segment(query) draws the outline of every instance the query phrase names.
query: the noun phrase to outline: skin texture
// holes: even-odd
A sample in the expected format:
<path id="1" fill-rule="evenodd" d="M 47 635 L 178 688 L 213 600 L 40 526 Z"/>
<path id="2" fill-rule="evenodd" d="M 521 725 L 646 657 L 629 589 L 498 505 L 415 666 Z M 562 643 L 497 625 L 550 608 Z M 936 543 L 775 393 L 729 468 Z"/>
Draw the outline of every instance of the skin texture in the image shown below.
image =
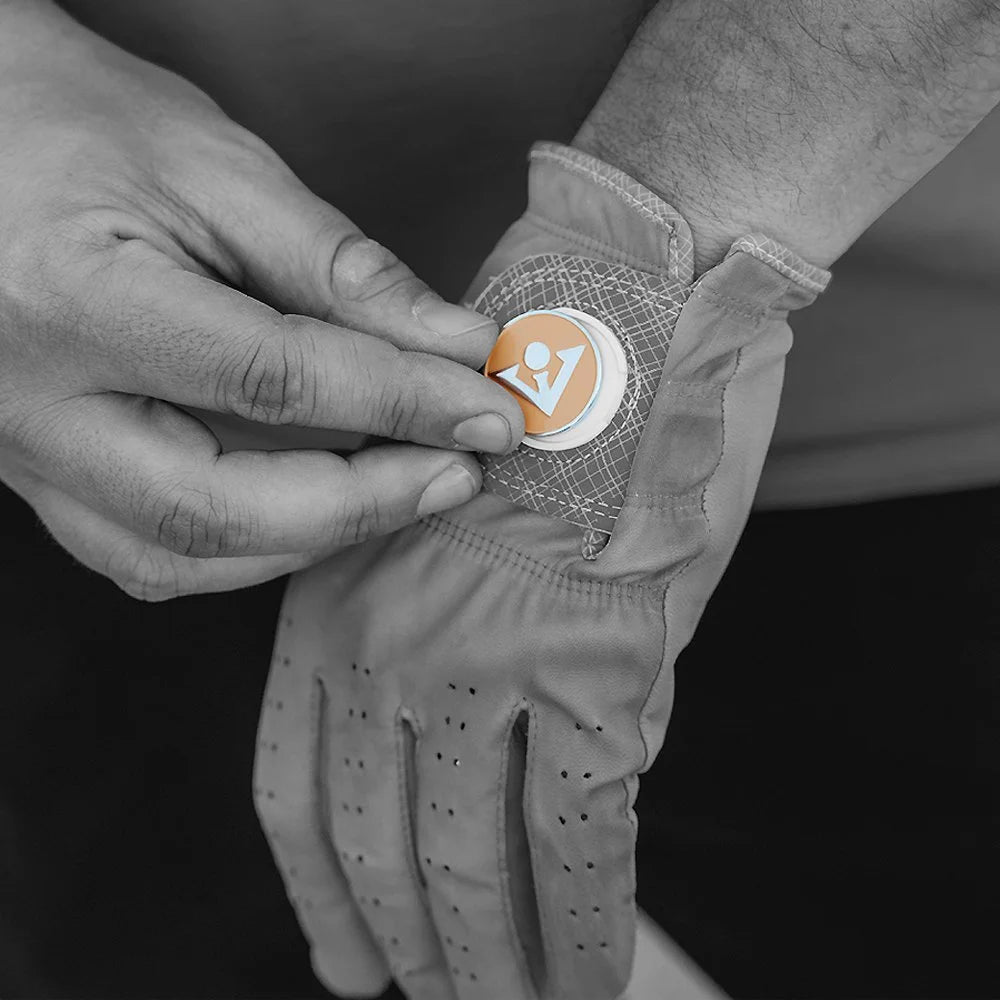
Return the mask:
<path id="1" fill-rule="evenodd" d="M 697 270 L 703 271 L 723 258 L 733 239 L 751 230 L 762 230 L 823 267 L 833 263 L 872 222 L 963 139 L 1000 100 L 1000 4 L 986 0 L 790 0 L 780 3 L 735 4 L 728 0 L 679 0 L 660 4 L 644 22 L 610 82 L 576 138 L 575 144 L 622 168 L 673 203 L 689 221 L 695 235 Z"/>
<path id="2" fill-rule="evenodd" d="M 506 393 L 467 368 L 481 364 L 497 333 L 482 316 L 443 302 L 390 253 L 302 186 L 271 149 L 231 121 L 199 90 L 173 75 L 134 58 L 79 27 L 48 3 L 0 3 L 0 477 L 31 504 L 58 541 L 84 563 L 146 600 L 244 586 L 309 565 L 335 548 L 467 500 L 479 487 L 478 463 L 464 449 L 503 451 L 515 446 L 523 430 L 519 409 Z M 362 432 L 413 443 L 366 448 L 346 460 L 323 450 L 223 453 L 211 430 L 179 407 L 254 421 L 264 428 L 288 425 Z"/>

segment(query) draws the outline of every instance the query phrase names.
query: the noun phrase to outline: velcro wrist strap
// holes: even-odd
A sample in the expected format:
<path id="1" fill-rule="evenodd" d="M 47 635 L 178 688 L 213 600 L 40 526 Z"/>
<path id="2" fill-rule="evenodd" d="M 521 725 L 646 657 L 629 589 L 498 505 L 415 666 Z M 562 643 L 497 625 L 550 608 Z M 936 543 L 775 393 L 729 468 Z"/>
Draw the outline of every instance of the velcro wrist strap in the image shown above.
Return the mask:
<path id="1" fill-rule="evenodd" d="M 610 534 L 623 503 L 635 452 L 663 371 L 673 329 L 691 288 L 659 275 L 646 274 L 618 264 L 554 252 L 521 259 L 488 284 L 475 303 L 477 310 L 496 319 L 501 326 L 515 317 L 535 309 L 574 308 L 601 321 L 613 332 L 624 350 L 627 364 L 626 388 L 622 401 L 609 426 L 587 444 L 560 451 L 540 451 L 524 446 L 509 455 L 484 459 L 484 487 L 499 496 L 538 512 L 563 519 L 592 531 Z"/>
<path id="2" fill-rule="evenodd" d="M 681 312 L 699 282 L 693 282 L 693 243 L 687 223 L 672 207 L 624 173 L 580 151 L 550 143 L 539 143 L 530 151 L 529 208 L 503 237 L 473 284 L 474 307 L 503 324 L 534 310 L 572 309 L 594 318 L 610 330 L 624 350 L 627 368 L 624 396 L 609 425 L 598 436 L 576 447 L 542 451 L 524 444 L 511 456 L 484 456 L 484 489 L 524 507 L 580 526 L 586 531 L 585 549 L 599 550 L 606 541 L 623 506 L 639 441 L 666 369 L 672 338 Z M 755 258 L 770 277 L 780 274 L 788 291 L 776 302 L 770 280 L 760 280 L 761 309 L 778 311 L 805 306 L 824 288 L 830 276 L 766 236 L 751 234 L 736 241 L 729 255 L 740 253 Z M 753 299 L 754 289 L 739 289 L 740 297 Z"/>

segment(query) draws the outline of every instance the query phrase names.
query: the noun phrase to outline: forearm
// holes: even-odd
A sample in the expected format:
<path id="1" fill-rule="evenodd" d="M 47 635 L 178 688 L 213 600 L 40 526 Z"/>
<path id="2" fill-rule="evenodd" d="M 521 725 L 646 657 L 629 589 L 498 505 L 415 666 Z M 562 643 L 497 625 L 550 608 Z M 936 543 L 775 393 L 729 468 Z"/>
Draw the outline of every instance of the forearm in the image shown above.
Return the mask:
<path id="1" fill-rule="evenodd" d="M 763 230 L 818 264 L 829 265 L 894 201 L 938 162 L 1000 101 L 1000 4 L 986 0 L 808 0 L 735 4 L 728 0 L 662 0 L 641 27 L 605 91 L 573 143 L 621 168 L 674 204 L 693 227 L 698 272 L 720 261 L 734 238 L 750 230 Z"/>
<path id="2" fill-rule="evenodd" d="M 41 57 L 45 51 L 39 47 L 50 41 L 54 31 L 76 33 L 81 30 L 69 16 L 51 0 L 0 0 L 0 67 L 30 57 Z"/>

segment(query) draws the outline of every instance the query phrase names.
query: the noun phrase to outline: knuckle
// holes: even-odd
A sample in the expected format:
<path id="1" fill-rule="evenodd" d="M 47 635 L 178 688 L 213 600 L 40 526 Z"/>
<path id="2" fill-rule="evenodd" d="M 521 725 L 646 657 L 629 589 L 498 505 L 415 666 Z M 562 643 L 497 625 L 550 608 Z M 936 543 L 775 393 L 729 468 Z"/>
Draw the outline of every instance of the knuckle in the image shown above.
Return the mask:
<path id="1" fill-rule="evenodd" d="M 66 217 L 48 221 L 41 231 L 28 233 L 15 226 L 5 237 L 0 255 L 0 293 L 9 321 L 38 335 L 52 329 L 71 329 L 75 326 L 73 313 L 78 309 L 84 290 L 89 288 L 91 252 L 103 248 L 98 237 L 91 232 L 96 224 L 85 216 L 71 214 Z"/>
<path id="2" fill-rule="evenodd" d="M 374 298 L 393 294 L 408 285 L 421 285 L 406 265 L 401 262 L 391 251 L 376 241 L 357 233 L 341 239 L 334 249 L 330 270 L 332 288 L 339 299 L 349 302 L 362 304 Z"/>
<path id="3" fill-rule="evenodd" d="M 39 467 L 62 461 L 62 457 L 72 445 L 74 427 L 73 400 L 54 399 L 42 394 L 35 385 L 26 380 L 23 386 L 11 386 L 9 393 L 7 384 L 0 384 L 0 397 L 7 396 L 6 400 L 0 399 L 0 444 L 7 453 L 29 467 Z"/>
<path id="4" fill-rule="evenodd" d="M 177 555 L 205 559 L 242 555 L 253 551 L 259 537 L 259 525 L 256 517 L 224 497 L 217 496 L 207 489 L 184 485 L 157 491 L 149 491 L 137 501 L 135 514 L 138 523 L 149 526 L 149 533 L 160 546 Z"/>
<path id="5" fill-rule="evenodd" d="M 236 360 L 226 364 L 218 384 L 219 407 L 245 419 L 267 424 L 311 423 L 315 416 L 316 406 L 315 380 L 312 367 L 306 359 L 313 353 L 306 348 L 306 338 L 293 336 L 289 333 L 267 335 L 250 344 Z"/>
<path id="6" fill-rule="evenodd" d="M 404 380 L 394 379 L 380 386 L 376 407 L 378 421 L 385 435 L 396 440 L 411 440 L 417 429 L 419 409 L 417 394 L 414 388 Z"/>
<path id="7" fill-rule="evenodd" d="M 340 546 L 350 546 L 384 533 L 386 529 L 387 511 L 375 493 L 365 488 L 356 488 L 349 499 L 345 500 L 336 516 L 330 533 Z"/>

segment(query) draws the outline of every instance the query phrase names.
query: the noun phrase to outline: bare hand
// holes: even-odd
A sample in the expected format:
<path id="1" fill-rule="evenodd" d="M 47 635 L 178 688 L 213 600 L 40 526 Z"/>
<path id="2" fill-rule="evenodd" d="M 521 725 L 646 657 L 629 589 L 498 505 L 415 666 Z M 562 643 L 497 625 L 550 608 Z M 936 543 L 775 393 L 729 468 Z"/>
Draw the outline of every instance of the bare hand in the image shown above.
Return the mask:
<path id="1" fill-rule="evenodd" d="M 77 559 L 147 600 L 248 585 L 301 568 L 335 548 L 465 501 L 479 489 L 479 464 L 461 449 L 504 451 L 516 445 L 523 431 L 519 409 L 505 392 L 466 367 L 484 359 L 497 330 L 489 320 L 439 299 L 398 260 L 301 185 L 272 150 L 230 120 L 197 88 L 94 37 L 48 4 L 0 3 L 0 477 L 31 504 L 53 534 Z M 344 459 L 322 450 L 222 452 L 214 434 L 180 406 L 242 417 L 260 424 L 342 429 L 415 442 L 371 448 Z"/>

